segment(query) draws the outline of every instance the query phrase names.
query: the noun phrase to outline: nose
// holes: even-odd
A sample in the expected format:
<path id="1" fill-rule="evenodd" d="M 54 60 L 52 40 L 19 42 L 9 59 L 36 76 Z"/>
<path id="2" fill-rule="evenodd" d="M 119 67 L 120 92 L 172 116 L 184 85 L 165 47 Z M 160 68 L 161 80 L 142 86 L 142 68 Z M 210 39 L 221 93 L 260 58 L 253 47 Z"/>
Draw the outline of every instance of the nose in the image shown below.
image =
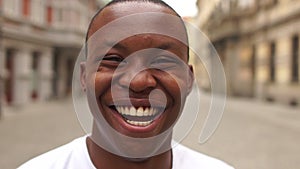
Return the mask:
<path id="1" fill-rule="evenodd" d="M 123 74 L 119 81 L 120 85 L 122 86 L 131 89 L 129 90 L 136 93 L 147 92 L 152 90 L 156 87 L 157 83 L 156 79 L 153 76 L 151 72 L 151 70 L 145 69 L 147 70 L 143 70 L 137 73 L 132 73 L 128 72 Z"/>

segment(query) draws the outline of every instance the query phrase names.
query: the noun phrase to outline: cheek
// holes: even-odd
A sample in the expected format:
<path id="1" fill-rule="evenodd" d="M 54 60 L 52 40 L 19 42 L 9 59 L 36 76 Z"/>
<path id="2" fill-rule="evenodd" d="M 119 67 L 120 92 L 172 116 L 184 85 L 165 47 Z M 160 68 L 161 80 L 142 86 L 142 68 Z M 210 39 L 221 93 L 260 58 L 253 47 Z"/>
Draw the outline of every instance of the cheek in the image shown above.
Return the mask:
<path id="1" fill-rule="evenodd" d="M 173 99 L 178 100 L 182 97 L 186 96 L 187 90 L 187 83 L 185 79 L 181 77 L 168 75 L 166 76 L 161 77 L 161 82 L 164 87 L 173 98 Z"/>
<path id="2" fill-rule="evenodd" d="M 164 88 L 167 92 L 168 96 L 166 97 L 169 98 L 168 110 L 169 110 L 167 114 L 165 122 L 163 126 L 163 130 L 166 130 L 173 126 L 178 118 L 181 111 L 181 99 L 182 95 L 181 94 L 181 90 L 179 86 L 181 85 L 181 81 L 177 80 L 174 78 L 170 76 L 165 76 L 161 82 L 162 82 Z"/>
<path id="3" fill-rule="evenodd" d="M 96 72 L 92 77 L 90 81 L 90 86 L 91 91 L 95 91 L 96 96 L 98 97 L 102 95 L 110 88 L 112 76 L 108 73 L 104 73 Z"/>

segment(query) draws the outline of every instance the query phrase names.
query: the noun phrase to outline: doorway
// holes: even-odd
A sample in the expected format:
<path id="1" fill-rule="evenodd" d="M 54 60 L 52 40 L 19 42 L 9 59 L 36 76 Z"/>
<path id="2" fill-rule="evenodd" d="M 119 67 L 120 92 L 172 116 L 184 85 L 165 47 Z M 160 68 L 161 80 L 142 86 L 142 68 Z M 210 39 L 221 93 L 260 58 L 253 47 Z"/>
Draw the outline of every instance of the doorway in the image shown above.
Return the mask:
<path id="1" fill-rule="evenodd" d="M 39 52 L 33 52 L 32 57 L 32 63 L 31 67 L 32 71 L 31 82 L 31 96 L 32 100 L 37 100 L 39 96 L 38 95 L 39 84 L 40 86 L 39 82 L 40 80 L 39 73 L 39 69 L 40 63 L 39 65 L 40 60 L 40 56 Z"/>
<path id="2" fill-rule="evenodd" d="M 5 52 L 5 67 L 8 72 L 8 77 L 6 79 L 4 83 L 5 94 L 5 98 L 7 103 L 10 104 L 12 103 L 14 98 L 13 97 L 14 78 L 14 57 L 15 51 L 12 49 L 7 49 Z"/>

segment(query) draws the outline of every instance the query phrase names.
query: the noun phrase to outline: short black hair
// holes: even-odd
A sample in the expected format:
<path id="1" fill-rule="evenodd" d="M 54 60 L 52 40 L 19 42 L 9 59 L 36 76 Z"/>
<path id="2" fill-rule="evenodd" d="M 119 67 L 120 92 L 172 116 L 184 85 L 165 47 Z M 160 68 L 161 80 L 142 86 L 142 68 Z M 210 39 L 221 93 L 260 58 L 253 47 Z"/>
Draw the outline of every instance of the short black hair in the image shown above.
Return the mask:
<path id="1" fill-rule="evenodd" d="M 175 15 L 180 18 L 181 21 L 183 25 L 184 29 L 186 33 L 187 51 L 187 58 L 189 61 L 189 50 L 187 30 L 185 26 L 184 22 L 182 18 L 173 8 L 163 1 L 161 0 L 112 0 L 104 6 L 98 10 L 92 18 L 89 24 L 86 35 L 85 40 L 85 53 L 87 57 L 87 48 L 88 38 L 89 32 L 93 24 L 93 23 L 99 14 L 106 8 L 110 6 L 118 3 L 135 2 L 143 2 L 157 4 L 167 8 L 174 12 Z"/>
<path id="2" fill-rule="evenodd" d="M 88 37 L 90 29 L 94 21 L 99 14 L 106 8 L 114 4 L 120 3 L 133 2 L 147 2 L 156 4 L 166 7 L 170 9 L 180 18 L 182 17 L 173 9 L 173 8 L 163 1 L 161 0 L 113 0 L 111 1 L 104 6 L 98 10 L 92 18 L 89 24 L 86 35 L 85 39 L 86 43 L 88 41 Z"/>

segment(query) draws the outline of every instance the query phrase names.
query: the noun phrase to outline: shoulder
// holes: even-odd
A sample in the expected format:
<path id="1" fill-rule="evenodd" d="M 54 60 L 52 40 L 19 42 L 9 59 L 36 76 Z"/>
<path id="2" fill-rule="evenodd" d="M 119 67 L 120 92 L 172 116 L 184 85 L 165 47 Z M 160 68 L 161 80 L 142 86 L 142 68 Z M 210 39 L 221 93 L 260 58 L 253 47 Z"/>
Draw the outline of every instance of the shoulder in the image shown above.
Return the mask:
<path id="1" fill-rule="evenodd" d="M 180 169 L 184 168 L 195 169 L 205 168 L 206 169 L 232 169 L 234 168 L 220 160 L 203 154 L 190 149 L 180 144 L 173 148 L 173 169 Z"/>
<path id="2" fill-rule="evenodd" d="M 80 165 L 83 163 L 90 163 L 88 156 L 88 154 L 86 146 L 86 137 L 88 136 L 84 136 L 76 139 L 69 143 L 45 153 L 30 160 L 19 167 L 17 168 L 20 169 L 30 169 L 35 168 L 54 169 L 68 169 L 75 165 Z M 81 159 L 82 160 L 77 160 L 77 159 Z"/>

